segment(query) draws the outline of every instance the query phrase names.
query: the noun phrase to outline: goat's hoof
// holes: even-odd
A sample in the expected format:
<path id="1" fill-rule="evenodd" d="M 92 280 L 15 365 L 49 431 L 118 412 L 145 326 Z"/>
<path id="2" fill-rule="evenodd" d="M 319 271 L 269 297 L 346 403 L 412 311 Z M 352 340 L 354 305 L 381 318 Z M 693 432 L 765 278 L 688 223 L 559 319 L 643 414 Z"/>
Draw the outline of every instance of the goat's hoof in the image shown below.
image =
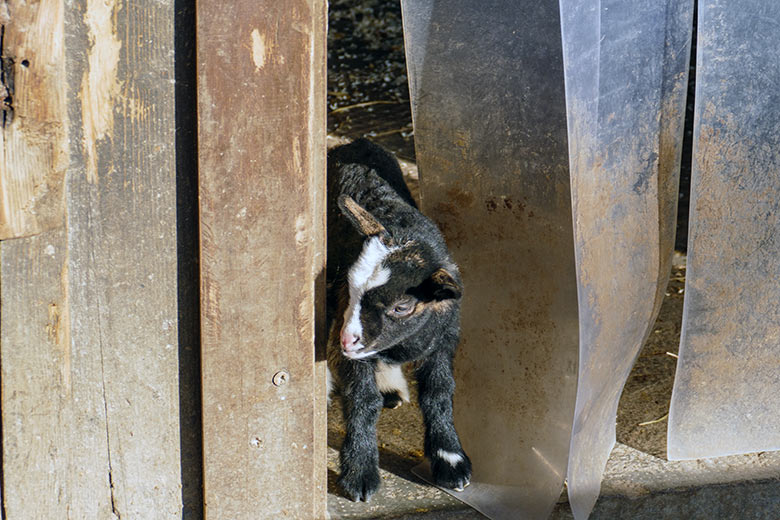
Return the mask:
<path id="1" fill-rule="evenodd" d="M 455 453 L 439 450 L 431 459 L 431 469 L 434 481 L 437 485 L 458 491 L 462 491 L 469 485 L 472 472 L 471 462 L 467 455 L 463 452 Z"/>
<path id="2" fill-rule="evenodd" d="M 465 487 L 468 487 L 470 484 L 471 483 L 467 481 L 462 487 L 457 487 L 452 489 L 457 492 L 461 492 L 464 491 Z"/>
<path id="3" fill-rule="evenodd" d="M 399 407 L 403 404 L 403 400 L 398 392 L 390 392 L 382 394 L 383 398 L 383 408 L 394 409 Z"/>
<path id="4" fill-rule="evenodd" d="M 378 489 L 380 485 L 380 476 L 377 468 L 363 468 L 357 471 L 351 471 L 343 472 L 339 480 L 339 485 L 349 499 L 355 502 L 363 501 L 368 502 L 371 497 Z"/>

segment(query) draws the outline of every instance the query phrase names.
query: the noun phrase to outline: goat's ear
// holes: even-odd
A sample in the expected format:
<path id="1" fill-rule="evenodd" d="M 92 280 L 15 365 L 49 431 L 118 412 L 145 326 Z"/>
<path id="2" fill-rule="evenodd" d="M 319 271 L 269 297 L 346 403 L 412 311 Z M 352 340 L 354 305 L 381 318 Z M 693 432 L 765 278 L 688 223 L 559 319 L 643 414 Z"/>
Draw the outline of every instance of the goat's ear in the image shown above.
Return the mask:
<path id="1" fill-rule="evenodd" d="M 439 301 L 451 299 L 457 299 L 461 297 L 462 293 L 462 287 L 460 282 L 445 268 L 439 268 L 420 286 L 427 299 Z"/>
<path id="2" fill-rule="evenodd" d="M 386 229 L 373 215 L 361 206 L 353 199 L 347 195 L 341 195 L 338 199 L 337 203 L 342 212 L 350 221 L 360 233 L 366 236 L 387 235 Z"/>

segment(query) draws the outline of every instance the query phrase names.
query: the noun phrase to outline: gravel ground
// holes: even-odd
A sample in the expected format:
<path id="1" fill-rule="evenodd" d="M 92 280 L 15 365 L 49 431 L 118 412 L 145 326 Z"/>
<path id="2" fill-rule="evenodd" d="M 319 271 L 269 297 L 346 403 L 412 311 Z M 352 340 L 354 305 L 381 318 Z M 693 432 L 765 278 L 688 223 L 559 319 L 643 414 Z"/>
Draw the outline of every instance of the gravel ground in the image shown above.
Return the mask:
<path id="1" fill-rule="evenodd" d="M 414 160 L 414 146 L 406 71 L 400 3 L 393 0 L 332 0 L 329 5 L 328 58 L 328 134 L 352 138 L 367 137 L 381 144 L 403 159 Z"/>

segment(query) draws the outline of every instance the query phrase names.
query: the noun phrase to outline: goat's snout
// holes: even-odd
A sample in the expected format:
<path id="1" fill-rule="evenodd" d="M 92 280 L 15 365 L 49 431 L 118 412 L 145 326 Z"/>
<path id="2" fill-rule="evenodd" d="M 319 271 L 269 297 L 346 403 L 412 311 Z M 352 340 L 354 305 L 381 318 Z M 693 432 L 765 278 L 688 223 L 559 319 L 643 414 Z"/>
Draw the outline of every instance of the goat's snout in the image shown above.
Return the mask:
<path id="1" fill-rule="evenodd" d="M 360 336 L 354 335 L 346 330 L 342 330 L 341 333 L 340 338 L 342 349 L 345 351 L 350 351 L 355 350 L 355 346 L 359 344 L 360 340 Z"/>

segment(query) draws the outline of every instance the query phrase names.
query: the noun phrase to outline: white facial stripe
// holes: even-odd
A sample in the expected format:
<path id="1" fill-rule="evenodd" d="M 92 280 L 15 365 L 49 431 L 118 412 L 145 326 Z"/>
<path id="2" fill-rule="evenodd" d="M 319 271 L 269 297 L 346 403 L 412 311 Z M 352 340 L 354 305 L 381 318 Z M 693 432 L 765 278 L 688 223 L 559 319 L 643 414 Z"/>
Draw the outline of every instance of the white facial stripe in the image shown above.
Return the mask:
<path id="1" fill-rule="evenodd" d="M 373 237 L 365 242 L 361 253 L 357 260 L 350 269 L 348 276 L 349 284 L 349 303 L 344 316 L 344 330 L 356 337 L 362 337 L 362 327 L 360 323 L 360 313 L 361 309 L 360 302 L 363 295 L 369 290 L 381 286 L 389 280 L 391 270 L 381 267 L 384 260 L 394 249 L 383 244 L 379 237 Z"/>
<path id="2" fill-rule="evenodd" d="M 352 297 L 350 297 L 350 302 L 348 307 L 345 312 L 344 325 L 346 331 L 352 333 L 352 335 L 360 337 L 362 330 L 359 317 L 360 318 L 361 306 L 359 297 L 355 303 Z"/>
<path id="3" fill-rule="evenodd" d="M 379 360 L 376 366 L 375 377 L 379 391 L 385 393 L 397 391 L 402 399 L 407 402 L 410 400 L 407 382 L 400 365 L 389 365 Z"/>
<path id="4" fill-rule="evenodd" d="M 389 276 L 389 272 L 385 275 L 381 275 L 377 272 L 384 260 L 391 251 L 391 249 L 384 245 L 379 237 L 373 237 L 366 241 L 360 255 L 354 265 L 350 268 L 349 277 L 350 290 L 354 289 L 360 289 L 364 292 L 373 287 L 379 286 L 386 282 L 380 279 L 384 276 Z"/>
<path id="5" fill-rule="evenodd" d="M 463 457 L 458 453 L 451 452 L 441 449 L 437 450 L 437 456 L 442 459 L 448 462 L 453 467 L 463 460 Z"/>

